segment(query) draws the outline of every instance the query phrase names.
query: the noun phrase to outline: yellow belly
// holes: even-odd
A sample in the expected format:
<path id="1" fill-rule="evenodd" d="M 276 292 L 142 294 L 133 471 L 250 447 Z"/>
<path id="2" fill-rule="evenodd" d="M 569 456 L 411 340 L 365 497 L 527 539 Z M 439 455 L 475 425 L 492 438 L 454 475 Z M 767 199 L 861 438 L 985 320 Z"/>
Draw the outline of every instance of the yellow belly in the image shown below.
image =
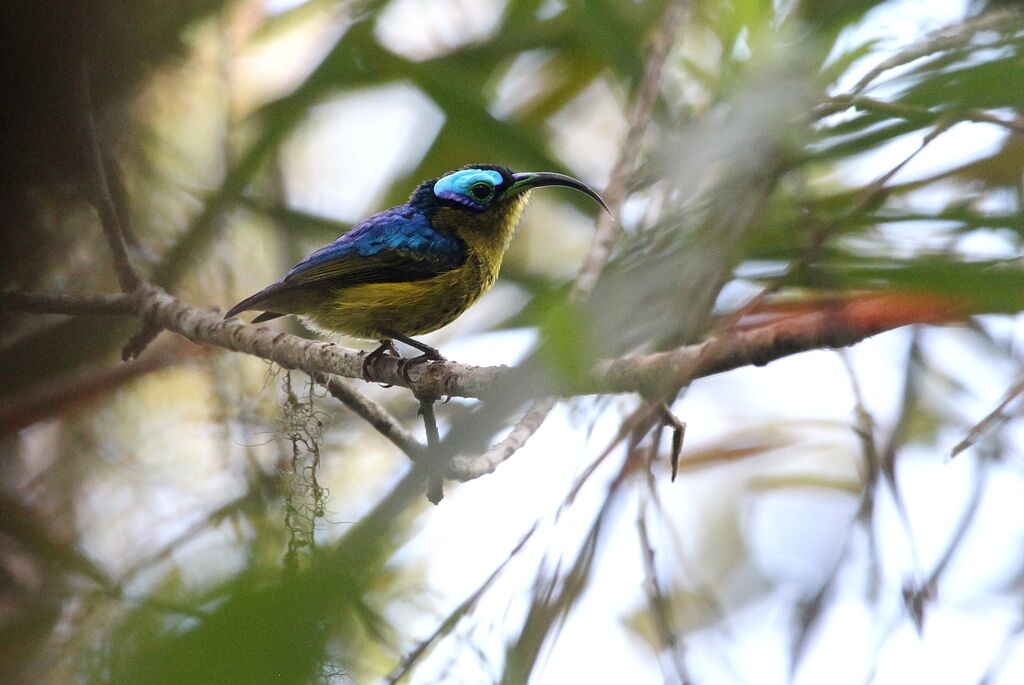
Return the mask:
<path id="1" fill-rule="evenodd" d="M 365 339 L 380 339 L 388 337 L 387 331 L 413 336 L 434 331 L 450 323 L 460 315 L 493 285 L 497 272 L 480 268 L 472 259 L 465 264 L 450 272 L 425 280 L 400 283 L 377 283 L 353 285 L 334 291 L 328 300 L 303 313 L 306 320 L 316 328 Z"/>

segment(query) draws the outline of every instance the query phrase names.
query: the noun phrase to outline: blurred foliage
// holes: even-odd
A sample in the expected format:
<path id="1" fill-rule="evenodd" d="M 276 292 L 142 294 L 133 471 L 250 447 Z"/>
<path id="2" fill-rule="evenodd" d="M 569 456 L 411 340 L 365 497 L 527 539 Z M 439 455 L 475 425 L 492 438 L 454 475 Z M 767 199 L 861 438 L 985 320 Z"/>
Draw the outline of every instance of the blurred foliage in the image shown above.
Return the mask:
<path id="1" fill-rule="evenodd" d="M 661 435 L 605 453 L 580 475 L 555 519 L 581 499 L 598 502 L 576 526 L 572 543 L 529 556 L 533 527 L 507 561 L 537 565 L 529 590 L 512 596 L 498 644 L 460 644 L 505 565 L 442 621 L 416 603 L 425 569 L 401 556 L 421 520 L 423 468 L 395 477 L 392 448 L 299 381 L 278 392 L 263 363 L 226 354 L 169 355 L 167 363 L 104 379 L 131 324 L 98 317 L 58 318 L 3 315 L 0 408 L 10 416 L 40 392 L 55 397 L 42 423 L 0 442 L 0 594 L 0 680 L 7 682 L 366 682 L 389 672 L 418 681 L 445 680 L 441 659 L 476 653 L 490 681 L 529 682 L 597 575 L 615 526 L 636 505 L 626 484 L 641 486 L 636 532 L 648 577 L 640 607 L 625 621 L 654 651 L 668 681 L 688 679 L 685 641 L 764 592 L 758 582 L 736 583 L 729 601 L 717 597 L 749 554 L 734 505 L 743 497 L 831 495 L 855 506 L 858 523 L 873 540 L 875 497 L 886 488 L 906 521 L 895 464 L 901 450 L 937 446 L 944 431 L 966 431 L 972 422 L 945 401 L 971 395 L 915 338 L 903 363 L 904 397 L 885 441 L 862 410 L 854 447 L 816 446 L 807 425 L 776 424 L 686 452 L 682 478 L 718 470 L 741 474 L 716 485 L 717 508 L 699 511 L 708 522 L 686 553 L 653 477 Z M 455 0 L 424 3 L 329 0 L 284 3 L 191 1 L 37 3 L 17 1 L 5 26 L 3 141 L 3 287 L 100 293 L 116 287 L 93 214 L 82 196 L 81 67 L 90 69 L 121 213 L 130 220 L 133 255 L 156 282 L 200 306 L 221 306 L 277 277 L 298 255 L 346 230 L 350 221 L 312 211 L 289 196 L 288 151 L 320 108 L 385 87 L 410 88 L 437 109 L 438 126 L 416 151 L 366 172 L 384 177 L 374 204 L 398 204 L 418 181 L 476 160 L 579 175 L 599 185 L 609 176 L 666 0 L 507 0 L 472 9 Z M 489 319 L 453 326 L 459 332 L 535 327 L 544 343 L 546 367 L 571 385 L 597 356 L 698 342 L 743 302 L 734 292 L 809 296 L 902 288 L 960 298 L 969 310 L 1017 315 L 1023 308 L 1021 199 L 1024 22 L 1016 11 L 977 2 L 959 23 L 894 49 L 863 30 L 887 2 L 695 1 L 676 43 L 622 217 L 623 236 L 591 299 L 569 307 L 563 278 L 525 250 L 502 271 L 508 297 Z M 805 652 L 851 544 L 844 540 L 833 564 L 794 601 L 793 670 Z M 947 154 L 948 166 L 914 173 L 914 161 L 958 134 L 981 127 L 997 141 L 981 154 Z M 559 254 L 554 232 L 528 218 L 520 241 L 561 265 L 578 262 L 583 244 Z M 739 471 L 785 451 L 838 457 L 777 474 Z M 1019 375 L 1013 347 L 975 322 L 963 332 Z M 539 200 L 532 213 L 572 224 L 593 208 L 567 196 L 557 210 Z M 387 407 L 407 426 L 417 422 L 415 401 L 390 395 Z M 598 432 L 608 406 L 578 401 L 576 408 Z M 700 557 L 707 581 L 668 566 L 688 556 Z M 448 424 L 465 427 L 471 412 L 453 402 Z M 438 626 L 419 651 L 410 647 L 424 624 Z M 993 461 L 1005 446 L 995 437 L 982 445 Z M 406 44 L 385 29 L 389 21 L 411 34 Z M 420 21 L 403 23 L 390 14 L 410 9 Z M 471 17 L 497 16 L 489 30 Z M 833 436 L 850 428 L 813 426 Z M 286 79 L 273 67 L 291 60 Z"/>

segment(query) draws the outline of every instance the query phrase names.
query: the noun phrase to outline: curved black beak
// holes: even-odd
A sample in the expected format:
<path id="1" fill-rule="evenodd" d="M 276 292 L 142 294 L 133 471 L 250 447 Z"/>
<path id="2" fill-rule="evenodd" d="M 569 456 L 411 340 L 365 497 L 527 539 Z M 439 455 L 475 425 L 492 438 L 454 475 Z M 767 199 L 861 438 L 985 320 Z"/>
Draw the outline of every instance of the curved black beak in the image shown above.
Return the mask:
<path id="1" fill-rule="evenodd" d="M 611 212 L 604 200 L 596 191 L 581 181 L 566 175 L 552 172 L 524 172 L 512 174 L 513 182 L 506 192 L 510 195 L 515 195 L 536 188 L 547 186 L 560 186 L 574 189 L 587 195 L 600 204 L 610 216 Z"/>

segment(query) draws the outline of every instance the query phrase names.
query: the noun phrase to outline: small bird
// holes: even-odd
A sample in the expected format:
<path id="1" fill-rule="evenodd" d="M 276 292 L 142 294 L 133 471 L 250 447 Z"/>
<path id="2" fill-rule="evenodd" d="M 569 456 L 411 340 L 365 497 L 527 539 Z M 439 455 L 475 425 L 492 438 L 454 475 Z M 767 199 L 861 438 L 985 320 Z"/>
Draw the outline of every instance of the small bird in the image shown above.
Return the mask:
<path id="1" fill-rule="evenodd" d="M 384 354 L 399 356 L 392 341 L 399 340 L 423 353 L 403 363 L 402 371 L 407 377 L 409 365 L 444 358 L 436 349 L 410 337 L 439 329 L 456 319 L 495 283 L 505 253 L 533 189 L 545 186 L 562 186 L 582 191 L 608 210 L 599 193 L 575 178 L 552 172 L 515 173 L 503 166 L 478 163 L 420 183 L 406 203 L 373 215 L 295 265 L 282 279 L 241 301 L 227 312 L 225 319 L 250 309 L 266 310 L 252 321 L 262 322 L 288 314 L 297 315 L 315 329 L 380 341 L 380 346 L 364 359 L 364 378 L 372 361 Z"/>

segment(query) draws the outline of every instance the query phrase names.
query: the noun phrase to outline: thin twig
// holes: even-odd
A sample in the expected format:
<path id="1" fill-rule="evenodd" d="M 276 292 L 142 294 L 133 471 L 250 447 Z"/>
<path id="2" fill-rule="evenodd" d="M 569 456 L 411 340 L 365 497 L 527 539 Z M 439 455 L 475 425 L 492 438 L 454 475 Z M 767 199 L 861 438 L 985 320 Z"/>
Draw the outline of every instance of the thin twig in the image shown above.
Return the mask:
<path id="1" fill-rule="evenodd" d="M 162 329 L 158 326 L 146 320 L 140 322 L 138 327 L 122 348 L 122 352 L 121 356 L 123 361 L 128 361 L 138 358 L 160 333 Z"/>
<path id="2" fill-rule="evenodd" d="M 380 404 L 354 387 L 352 383 L 335 375 L 325 382 L 326 376 L 320 375 L 316 381 L 325 385 L 332 396 L 339 400 L 399 448 L 414 462 L 426 457 L 429 449 L 417 440 Z M 525 413 L 520 421 L 505 438 L 494 445 L 486 452 L 478 457 L 469 460 L 453 459 L 444 472 L 445 477 L 452 480 L 465 481 L 481 476 L 480 465 L 488 465 L 488 473 L 493 471 L 519 449 L 536 432 L 556 401 L 553 397 L 537 401 L 535 407 Z"/>
<path id="3" fill-rule="evenodd" d="M 679 638 L 673 630 L 672 609 L 671 599 L 662 587 L 658 579 L 655 551 L 647 525 L 647 500 L 641 500 L 637 513 L 637 530 L 642 561 L 646 579 L 644 587 L 653 624 L 661 643 L 659 653 L 664 652 L 667 660 L 671 663 L 674 674 L 664 670 L 665 682 L 689 683 L 690 679 L 680 654 Z"/>
<path id="4" fill-rule="evenodd" d="M 422 640 L 402 658 L 401 662 L 392 670 L 384 680 L 385 685 L 394 685 L 407 675 L 419 659 L 423 657 L 435 642 L 449 633 L 458 624 L 459 620 L 473 609 L 483 595 L 493 584 L 508 565 L 523 549 L 539 526 L 535 523 L 520 540 L 501 563 L 476 590 L 453 610 L 441 623 L 430 636 Z"/>
<path id="5" fill-rule="evenodd" d="M 424 423 L 427 440 L 427 449 L 430 456 L 436 459 L 440 442 L 439 434 L 434 409 L 435 400 L 423 397 L 420 401 L 420 410 Z M 428 479 L 427 498 L 432 504 L 436 505 L 444 498 L 443 485 L 444 479 L 443 468 L 441 464 L 435 464 Z"/>
<path id="6" fill-rule="evenodd" d="M 876 443 L 875 421 L 867 409 L 864 397 L 856 371 L 848 354 L 843 350 L 839 350 L 839 357 L 843 365 L 850 383 L 855 405 L 854 410 L 856 420 L 854 430 L 862 446 L 867 471 L 866 480 L 872 488 L 880 473 L 880 460 Z"/>
<path id="7" fill-rule="evenodd" d="M 91 90 L 90 64 L 87 56 L 83 55 L 80 68 L 80 96 L 88 146 L 87 153 L 92 175 L 94 201 L 107 242 L 112 254 L 116 274 L 123 293 L 141 295 L 146 282 L 134 267 L 129 256 L 125 239 L 125 227 L 121 225 L 120 215 L 114 201 L 108 176 L 106 162 L 100 145 Z M 160 332 L 160 327 L 142 318 L 137 329 L 122 349 L 122 360 L 126 361 L 138 357 Z"/>
<path id="8" fill-rule="evenodd" d="M 880 473 L 884 479 L 904 533 L 912 572 L 915 576 L 920 575 L 921 563 L 909 512 L 901 490 L 896 468 L 897 456 L 902 445 L 906 442 L 916 415 L 921 396 L 920 379 L 920 367 L 923 362 L 921 358 L 920 333 L 916 328 L 911 330 L 911 337 L 903 373 L 904 382 L 897 410 L 895 413 L 896 421 L 878 455 Z"/>
<path id="9" fill-rule="evenodd" d="M 982 435 L 1001 424 L 1008 418 L 1004 413 L 1007 407 L 1019 396 L 1024 393 L 1024 377 L 1007 390 L 1002 400 L 994 409 L 971 428 L 966 435 L 951 451 L 950 455 L 951 459 L 975 444 Z"/>
<path id="10" fill-rule="evenodd" d="M 849 354 L 839 349 L 838 353 L 848 377 L 854 398 L 854 412 L 856 421 L 853 427 L 861 447 L 864 459 L 864 482 L 858 514 L 858 518 L 864 526 L 868 544 L 868 552 L 871 563 L 871 584 L 877 583 L 879 567 L 878 543 L 873 524 L 879 483 L 882 477 L 880 456 L 876 438 L 876 422 L 867 407 L 859 379 Z M 870 594 L 875 596 L 873 589 Z"/>
<path id="11" fill-rule="evenodd" d="M 461 458 L 453 459 L 446 470 L 446 477 L 453 480 L 468 481 L 492 472 L 517 451 L 530 439 L 544 421 L 556 403 L 555 398 L 545 398 L 535 401 L 507 436 L 482 454 L 471 459 Z"/>
<path id="12" fill-rule="evenodd" d="M 977 461 L 974 481 L 970 497 L 953 532 L 940 557 L 925 580 L 917 588 L 906 588 L 904 592 L 905 605 L 919 633 L 923 630 L 925 605 L 937 595 L 939 581 L 966 537 L 978 511 L 986 488 L 990 463 L 988 459 L 982 458 Z"/>
<path id="13" fill-rule="evenodd" d="M 832 114 L 851 108 L 874 111 L 890 114 L 903 119 L 911 120 L 926 117 L 938 118 L 951 117 L 957 120 L 991 124 L 1005 128 L 1015 133 L 1024 133 L 1024 119 L 1006 119 L 983 109 L 978 108 L 958 109 L 954 111 L 934 111 L 926 107 L 885 101 L 865 96 L 849 95 L 839 95 L 827 100 L 815 109 L 815 114 L 820 117 Z"/>
<path id="14" fill-rule="evenodd" d="M 91 89 L 90 61 L 83 55 L 80 67 L 80 95 L 82 107 L 82 114 L 87 141 L 87 154 L 92 178 L 94 201 L 108 245 L 111 251 L 119 284 L 125 293 L 133 293 L 143 281 L 130 260 L 119 216 L 111 192 L 105 161 L 99 141 Z"/>
<path id="15" fill-rule="evenodd" d="M 854 397 L 856 421 L 854 429 L 861 444 L 867 469 L 862 490 L 858 518 L 868 538 L 872 577 L 869 581 L 872 585 L 877 582 L 877 544 L 874 528 L 875 501 L 880 473 L 878 452 L 875 437 L 875 422 L 866 407 L 858 378 L 847 354 L 841 354 L 841 359 L 848 376 Z M 845 531 L 839 551 L 824 580 L 813 595 L 799 602 L 796 628 L 790 648 L 790 681 L 792 681 L 809 644 L 809 639 L 822 618 L 826 600 L 834 590 L 840 573 L 850 556 L 855 539 L 853 523 Z"/>
<path id="16" fill-rule="evenodd" d="M 0 296 L 0 310 L 9 311 L 71 315 L 109 315 L 132 316 L 136 314 L 132 299 L 126 295 L 119 294 L 89 295 L 75 295 L 59 293 L 37 293 L 3 292 Z"/>
<path id="17" fill-rule="evenodd" d="M 609 213 L 600 215 L 591 245 L 572 290 L 572 298 L 584 297 L 592 291 L 609 257 L 620 230 L 619 224 L 614 221 L 613 215 L 619 212 L 624 201 L 627 182 L 634 170 L 638 160 L 642 140 L 656 103 L 668 54 L 675 41 L 680 26 L 689 8 L 690 0 L 675 0 L 669 4 L 662 17 L 659 30 L 646 65 L 645 70 L 629 120 L 626 135 L 604 193 L 604 198 L 610 209 Z"/>
<path id="18" fill-rule="evenodd" d="M 427 447 L 414 438 L 383 406 L 356 388 L 352 382 L 338 377 L 320 374 L 315 377 L 317 382 L 325 386 L 330 394 L 340 401 L 357 415 L 368 423 L 383 436 L 399 448 L 414 462 L 425 457 L 427 453 Z"/>

